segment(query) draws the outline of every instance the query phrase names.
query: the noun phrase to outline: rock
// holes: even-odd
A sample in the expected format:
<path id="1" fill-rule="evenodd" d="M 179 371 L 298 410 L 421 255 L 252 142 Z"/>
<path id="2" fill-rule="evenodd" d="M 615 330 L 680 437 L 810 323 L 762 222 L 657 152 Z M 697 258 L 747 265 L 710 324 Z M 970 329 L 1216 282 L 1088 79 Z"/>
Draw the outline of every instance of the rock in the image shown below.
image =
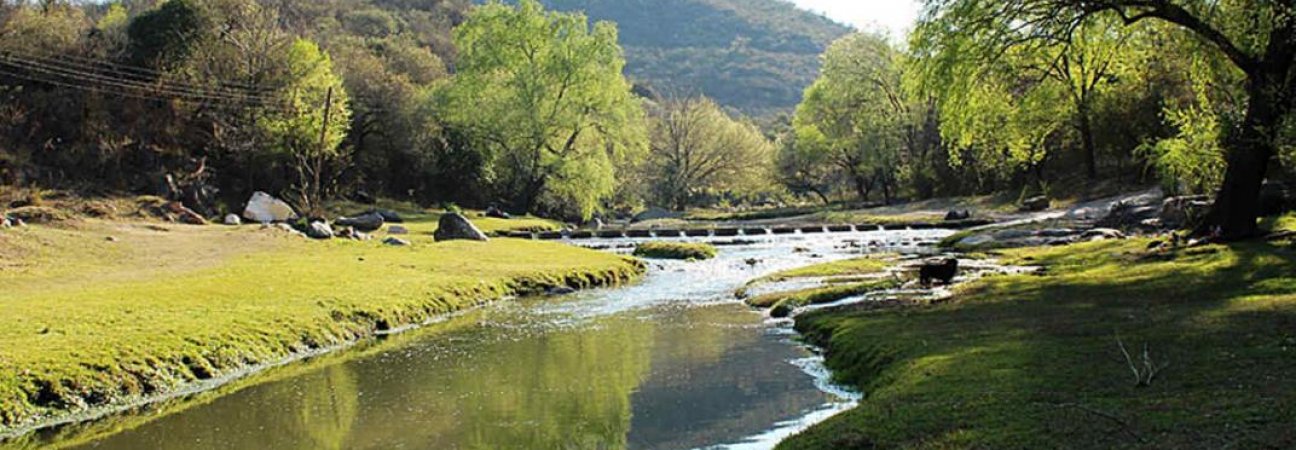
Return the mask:
<path id="1" fill-rule="evenodd" d="M 564 286 L 559 286 L 555 287 L 552 287 L 546 290 L 546 295 L 553 296 L 571 295 L 577 292 L 576 290 L 570 287 Z"/>
<path id="2" fill-rule="evenodd" d="M 394 237 L 387 237 L 383 242 L 383 244 L 389 246 L 402 247 L 406 247 L 412 244 L 408 241 L 402 239 Z"/>
<path id="3" fill-rule="evenodd" d="M 1153 206 L 1142 206 L 1134 203 L 1120 202 L 1111 204 L 1108 214 L 1100 220 L 1096 222 L 1096 226 L 1102 228 L 1113 228 L 1118 229 L 1142 226 L 1142 224 L 1145 220 L 1156 218 L 1160 212 L 1160 208 Z"/>
<path id="4" fill-rule="evenodd" d="M 1 228 L 7 229 L 13 227 L 13 223 L 12 222 L 9 218 L 6 217 L 1 220 L 0 221 L 0 228 Z"/>
<path id="5" fill-rule="evenodd" d="M 365 233 L 358 231 L 352 227 L 343 227 L 335 233 L 335 237 L 341 239 L 348 239 L 362 241 L 368 240 L 369 236 Z"/>
<path id="6" fill-rule="evenodd" d="M 959 211 L 955 210 L 952 210 L 947 213 L 944 220 L 947 221 L 957 221 L 968 220 L 972 218 L 972 213 L 968 210 Z"/>
<path id="7" fill-rule="evenodd" d="M 366 212 L 362 215 L 376 214 L 382 217 L 385 223 L 404 223 L 403 217 L 398 213 L 392 210 L 378 209 L 372 209 Z"/>
<path id="8" fill-rule="evenodd" d="M 166 204 L 165 209 L 171 214 L 175 216 L 177 221 L 183 223 L 193 225 L 206 225 L 207 221 L 204 217 L 191 209 L 185 206 L 180 202 L 173 201 Z"/>
<path id="9" fill-rule="evenodd" d="M 801 254 L 802 253 L 809 253 L 812 251 L 808 248 L 804 247 L 796 247 L 793 249 L 793 253 Z"/>
<path id="10" fill-rule="evenodd" d="M 1164 226 L 1177 228 L 1189 225 L 1207 212 L 1214 203 L 1206 196 L 1179 196 L 1165 199 L 1159 211 L 1159 218 Z"/>
<path id="11" fill-rule="evenodd" d="M 118 242 L 119 240 L 117 237 L 113 236 L 109 236 L 104 239 L 108 242 Z"/>
<path id="12" fill-rule="evenodd" d="M 223 224 L 230 226 L 238 226 L 242 224 L 242 221 L 238 215 L 234 214 L 229 214 L 224 217 Z"/>
<path id="13" fill-rule="evenodd" d="M 750 258 L 745 260 L 745 263 L 749 266 L 754 267 L 762 263 L 762 260 L 755 258 Z"/>
<path id="14" fill-rule="evenodd" d="M 247 219 L 254 222 L 264 224 L 289 221 L 297 218 L 297 215 L 290 205 L 263 192 L 255 192 L 249 200 L 247 206 L 242 214 L 243 218 Z"/>
<path id="15" fill-rule="evenodd" d="M 511 219 L 511 215 L 494 205 L 492 205 L 485 210 L 484 215 L 487 217 L 501 219 Z"/>
<path id="16" fill-rule="evenodd" d="M 992 233 L 992 239 L 1002 241 L 1027 238 L 1035 235 L 1034 231 L 1024 230 L 1003 230 Z"/>
<path id="17" fill-rule="evenodd" d="M 433 235 L 437 242 L 459 240 L 489 241 L 488 237 L 470 221 L 460 213 L 445 213 L 439 220 L 438 228 Z"/>
<path id="18" fill-rule="evenodd" d="M 1116 229 L 1104 228 L 1096 228 L 1082 233 L 1080 239 L 1085 241 L 1108 240 L 1122 240 L 1127 238 L 1126 234 Z"/>
<path id="19" fill-rule="evenodd" d="M 393 225 L 394 226 L 389 226 L 387 232 L 391 235 L 405 235 L 409 234 L 409 230 L 403 226 L 399 226 Z"/>
<path id="20" fill-rule="evenodd" d="M 1146 248 L 1147 251 L 1154 251 L 1159 250 L 1168 246 L 1167 242 L 1160 240 L 1156 240 L 1149 243 Z"/>
<path id="21" fill-rule="evenodd" d="M 309 224 L 305 232 L 307 236 L 313 239 L 324 240 L 334 238 L 334 232 L 330 226 L 326 222 L 320 221 L 314 221 Z"/>
<path id="22" fill-rule="evenodd" d="M 10 220 L 12 226 L 19 227 L 23 226 L 28 223 L 35 224 L 43 224 L 67 221 L 72 218 L 69 214 L 62 210 L 44 206 L 25 206 L 9 210 L 6 214 Z"/>
<path id="23" fill-rule="evenodd" d="M 1050 200 L 1044 196 L 1038 196 L 1024 200 L 1020 206 L 1019 210 L 1022 212 L 1038 212 L 1046 210 L 1050 207 Z"/>
<path id="24" fill-rule="evenodd" d="M 1061 238 L 1070 237 L 1080 233 L 1076 230 L 1068 229 L 1046 229 L 1036 232 L 1035 234 L 1040 237 L 1051 238 Z"/>
<path id="25" fill-rule="evenodd" d="M 952 258 L 948 258 L 940 260 L 924 262 L 919 269 L 919 275 L 920 283 L 924 286 L 931 286 L 934 281 L 940 281 L 945 285 L 949 285 L 957 275 L 959 267 L 959 263 L 958 259 Z"/>
<path id="26" fill-rule="evenodd" d="M 352 227 L 361 232 L 367 233 L 376 231 L 382 228 L 385 223 L 385 219 L 380 214 L 374 213 L 371 213 L 350 218 L 346 217 L 341 217 L 334 222 L 335 225 L 346 227 Z"/>
<path id="27" fill-rule="evenodd" d="M 652 207 L 635 215 L 631 221 L 634 223 L 654 220 L 671 219 L 679 218 L 680 214 L 658 207 Z"/>

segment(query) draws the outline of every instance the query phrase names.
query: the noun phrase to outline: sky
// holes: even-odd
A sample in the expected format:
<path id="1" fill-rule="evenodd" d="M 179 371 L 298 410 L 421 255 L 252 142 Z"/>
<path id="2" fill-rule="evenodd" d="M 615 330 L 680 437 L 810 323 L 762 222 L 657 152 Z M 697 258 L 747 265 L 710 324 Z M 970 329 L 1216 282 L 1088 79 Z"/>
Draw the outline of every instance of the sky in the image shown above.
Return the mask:
<path id="1" fill-rule="evenodd" d="M 790 0 L 802 8 L 821 13 L 834 20 L 865 30 L 886 30 L 895 38 L 901 37 L 911 29 L 920 11 L 920 2 L 916 0 Z"/>

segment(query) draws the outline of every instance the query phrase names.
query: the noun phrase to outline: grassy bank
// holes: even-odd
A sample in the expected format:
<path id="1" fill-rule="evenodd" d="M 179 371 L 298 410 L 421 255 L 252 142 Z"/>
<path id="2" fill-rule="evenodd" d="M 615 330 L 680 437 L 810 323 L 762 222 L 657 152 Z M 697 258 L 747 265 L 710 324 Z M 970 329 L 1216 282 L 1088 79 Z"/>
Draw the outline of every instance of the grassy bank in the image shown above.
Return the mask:
<path id="1" fill-rule="evenodd" d="M 699 260 L 707 260 L 717 257 L 717 251 L 715 247 L 709 244 L 703 243 L 671 242 L 648 242 L 637 245 L 633 252 L 635 256 L 654 259 Z"/>
<path id="2" fill-rule="evenodd" d="M 992 277 L 963 288 L 953 304 L 897 310 L 800 316 L 797 326 L 809 339 L 827 348 L 828 363 L 841 381 L 859 387 L 866 395 L 860 406 L 784 442 L 780 448 L 1224 448 L 1291 448 L 1296 440 L 1296 320 L 1296 252 L 1290 243 L 1249 243 L 1188 249 L 1161 255 L 1147 254 L 1145 239 L 1006 252 L 1007 262 L 1038 264 L 1048 268 L 1047 276 Z"/>
<path id="3" fill-rule="evenodd" d="M 407 226 L 415 232 L 411 248 L 386 247 L 377 242 L 334 241 L 314 242 L 258 227 L 196 227 L 153 223 L 85 220 L 44 227 L 0 231 L 0 363 L 0 425 L 10 427 L 74 410 L 120 403 L 126 399 L 165 394 L 190 383 L 210 379 L 313 350 L 343 345 L 378 332 L 424 322 L 434 316 L 505 296 L 535 292 L 554 286 L 589 287 L 615 284 L 635 278 L 642 269 L 638 263 L 621 257 L 560 245 L 500 238 L 488 243 L 463 242 L 435 243 L 417 231 L 428 224 L 418 219 Z"/>

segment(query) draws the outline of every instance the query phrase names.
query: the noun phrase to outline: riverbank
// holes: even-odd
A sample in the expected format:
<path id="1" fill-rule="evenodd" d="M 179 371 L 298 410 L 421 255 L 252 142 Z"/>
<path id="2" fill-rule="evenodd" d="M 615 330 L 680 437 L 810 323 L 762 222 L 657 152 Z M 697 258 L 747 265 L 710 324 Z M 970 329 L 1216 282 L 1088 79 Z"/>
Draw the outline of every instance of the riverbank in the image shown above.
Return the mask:
<path id="1" fill-rule="evenodd" d="M 419 230 L 434 226 L 417 219 L 408 224 L 410 247 L 387 247 L 377 240 L 317 242 L 261 226 L 224 227 L 166 224 L 154 221 L 80 219 L 53 224 L 0 231 L 0 373 L 0 434 L 55 420 L 76 412 L 113 407 L 184 391 L 187 387 L 323 350 L 341 347 L 376 334 L 418 325 L 443 314 L 510 296 L 544 292 L 555 287 L 588 288 L 626 283 L 642 273 L 642 264 L 627 258 L 562 245 L 506 239 L 486 243 L 464 242 L 435 243 Z"/>
<path id="2" fill-rule="evenodd" d="M 806 313 L 797 318 L 797 327 L 810 341 L 826 349 L 827 363 L 840 381 L 859 388 L 866 396 L 859 406 L 784 442 L 779 448 L 1051 448 L 1064 441 L 1070 448 L 1284 448 L 1296 445 L 1296 380 L 1290 376 L 1296 368 L 1296 249 L 1290 241 L 1213 245 L 1168 251 L 1148 251 L 1149 240 L 1137 239 L 1007 251 L 1000 256 L 1005 263 L 1042 266 L 1046 274 L 990 277 L 959 287 L 953 301 L 939 305 L 886 310 Z"/>

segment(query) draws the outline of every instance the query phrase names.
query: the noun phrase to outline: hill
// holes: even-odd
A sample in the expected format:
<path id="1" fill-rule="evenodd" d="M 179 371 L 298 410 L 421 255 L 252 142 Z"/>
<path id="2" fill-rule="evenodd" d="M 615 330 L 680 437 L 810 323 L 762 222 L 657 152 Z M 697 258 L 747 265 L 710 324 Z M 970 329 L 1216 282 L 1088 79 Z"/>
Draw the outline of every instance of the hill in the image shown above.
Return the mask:
<path id="1" fill-rule="evenodd" d="M 829 43 L 849 32 L 850 28 L 781 0 L 542 0 L 549 8 L 566 11 L 583 11 L 593 20 L 606 20 L 618 23 L 627 58 L 627 71 L 631 77 L 662 95 L 705 94 L 725 106 L 755 116 L 790 112 L 800 100 L 803 91 L 818 75 L 819 56 Z"/>

